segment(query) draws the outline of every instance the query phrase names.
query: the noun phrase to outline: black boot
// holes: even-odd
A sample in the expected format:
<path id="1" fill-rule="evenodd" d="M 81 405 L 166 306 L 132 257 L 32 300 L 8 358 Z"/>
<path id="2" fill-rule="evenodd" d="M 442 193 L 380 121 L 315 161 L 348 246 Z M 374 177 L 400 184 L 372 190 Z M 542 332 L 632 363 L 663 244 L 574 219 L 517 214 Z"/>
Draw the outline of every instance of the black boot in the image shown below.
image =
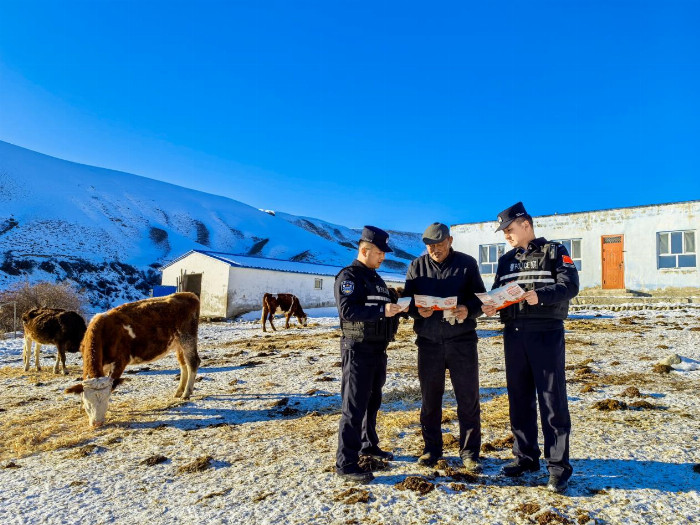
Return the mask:
<path id="1" fill-rule="evenodd" d="M 377 446 L 360 451 L 360 455 L 368 456 L 374 458 L 374 459 L 390 461 L 394 459 L 394 456 L 392 452 L 382 450 Z"/>
<path id="2" fill-rule="evenodd" d="M 426 452 L 418 458 L 417 463 L 422 466 L 433 467 L 442 456 L 442 453 L 430 452 Z"/>
<path id="3" fill-rule="evenodd" d="M 372 472 L 362 470 L 359 466 L 353 466 L 351 467 L 347 467 L 342 470 L 336 469 L 336 474 L 345 480 L 354 482 L 364 484 L 371 482 L 374 478 Z"/>
<path id="4" fill-rule="evenodd" d="M 540 469 L 539 462 L 536 463 L 525 461 L 514 460 L 503 467 L 501 471 L 502 474 L 509 477 L 516 477 L 520 476 L 524 473 L 529 472 L 536 472 Z"/>
<path id="5" fill-rule="evenodd" d="M 550 474 L 548 482 L 546 486 L 547 490 L 560 494 L 566 491 L 568 487 L 568 480 L 556 474 Z"/>

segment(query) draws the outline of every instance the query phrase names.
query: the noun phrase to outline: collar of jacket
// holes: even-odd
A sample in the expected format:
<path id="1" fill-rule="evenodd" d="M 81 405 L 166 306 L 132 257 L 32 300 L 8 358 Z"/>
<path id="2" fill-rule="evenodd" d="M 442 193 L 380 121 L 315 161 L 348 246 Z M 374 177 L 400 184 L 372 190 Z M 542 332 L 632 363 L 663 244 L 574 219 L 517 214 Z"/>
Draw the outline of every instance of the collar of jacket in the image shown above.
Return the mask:
<path id="1" fill-rule="evenodd" d="M 540 250 L 547 242 L 546 238 L 540 237 L 541 238 L 536 238 L 529 242 L 527 248 L 517 247 L 515 250 L 515 258 L 519 260 L 531 253 Z"/>
<path id="2" fill-rule="evenodd" d="M 542 248 L 548 241 L 543 237 L 538 237 L 540 238 L 536 238 L 529 242 L 528 246 L 526 251 L 529 252 L 536 251 Z"/>
<path id="3" fill-rule="evenodd" d="M 433 260 L 428 253 L 427 256 L 430 263 L 436 266 L 441 269 L 445 268 L 445 267 L 450 265 L 452 260 L 454 256 L 454 249 L 450 247 L 449 253 L 443 261 L 439 263 Z"/>
<path id="4" fill-rule="evenodd" d="M 351 266 L 358 267 L 362 269 L 367 271 L 376 273 L 376 271 L 368 267 L 363 263 L 357 259 L 356 259 L 352 262 Z"/>

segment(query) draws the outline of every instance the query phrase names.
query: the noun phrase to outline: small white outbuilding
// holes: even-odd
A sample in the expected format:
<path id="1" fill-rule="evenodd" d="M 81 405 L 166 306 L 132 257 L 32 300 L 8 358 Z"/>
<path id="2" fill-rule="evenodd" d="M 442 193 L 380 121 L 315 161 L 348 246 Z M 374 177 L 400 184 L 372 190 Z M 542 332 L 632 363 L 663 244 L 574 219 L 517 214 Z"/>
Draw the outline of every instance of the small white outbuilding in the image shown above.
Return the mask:
<path id="1" fill-rule="evenodd" d="M 200 316 L 215 318 L 230 318 L 244 313 L 261 309 L 264 293 L 291 293 L 298 297 L 303 308 L 334 306 L 334 279 L 343 267 L 302 262 L 253 257 L 211 251 L 191 250 L 162 267 L 162 285 L 176 287 L 178 291 L 191 291 L 200 297 L 201 305 Z M 403 274 L 379 271 L 388 286 L 403 286 L 405 279 Z"/>
<path id="2" fill-rule="evenodd" d="M 700 288 L 697 251 L 697 232 L 700 227 L 700 200 L 683 202 L 533 217 L 536 236 L 563 242 L 579 270 L 581 288 L 598 287 L 605 289 L 628 289 L 645 291 L 671 287 Z M 505 243 L 503 232 L 496 232 L 497 221 L 479 222 L 451 226 L 454 248 L 477 258 L 484 282 L 488 288 L 494 280 L 498 257 L 512 248 Z"/>

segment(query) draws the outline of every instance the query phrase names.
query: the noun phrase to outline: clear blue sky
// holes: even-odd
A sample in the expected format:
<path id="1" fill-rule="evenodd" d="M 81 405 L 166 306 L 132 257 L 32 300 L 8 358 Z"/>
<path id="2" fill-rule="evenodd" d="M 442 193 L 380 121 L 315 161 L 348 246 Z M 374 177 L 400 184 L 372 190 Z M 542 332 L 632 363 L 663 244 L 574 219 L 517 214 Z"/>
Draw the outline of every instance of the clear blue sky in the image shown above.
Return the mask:
<path id="1" fill-rule="evenodd" d="M 130 172 L 237 199 L 254 206 L 315 217 L 352 227 L 368 223 L 391 229 L 419 232 L 436 219 L 450 224 L 494 220 L 498 211 L 521 199 L 533 215 L 700 199 L 700 2 L 688 0 L 457 2 L 305 1 L 65 1 L 0 0 L 0 140 L 66 159 Z"/>

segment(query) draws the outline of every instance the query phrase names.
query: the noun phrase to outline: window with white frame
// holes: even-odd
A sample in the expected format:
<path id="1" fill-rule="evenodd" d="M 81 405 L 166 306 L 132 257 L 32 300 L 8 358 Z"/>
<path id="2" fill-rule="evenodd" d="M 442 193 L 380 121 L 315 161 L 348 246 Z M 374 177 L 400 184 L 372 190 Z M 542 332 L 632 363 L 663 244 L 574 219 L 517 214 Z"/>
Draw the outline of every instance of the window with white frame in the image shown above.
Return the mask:
<path id="1" fill-rule="evenodd" d="M 315 278 L 314 287 L 316 289 L 321 290 L 322 288 L 323 283 L 323 279 L 319 278 Z"/>
<path id="2" fill-rule="evenodd" d="M 580 237 L 579 239 L 561 239 L 554 241 L 562 244 L 566 248 L 578 271 L 582 270 L 581 242 Z"/>
<path id="3" fill-rule="evenodd" d="M 496 274 L 498 258 L 502 256 L 505 252 L 505 244 L 488 244 L 486 245 L 480 245 L 479 250 L 479 265 L 481 274 Z"/>
<path id="4" fill-rule="evenodd" d="M 689 231 L 681 231 L 659 232 L 657 234 L 658 268 L 677 268 L 696 267 L 696 254 L 695 231 L 691 230 Z"/>

